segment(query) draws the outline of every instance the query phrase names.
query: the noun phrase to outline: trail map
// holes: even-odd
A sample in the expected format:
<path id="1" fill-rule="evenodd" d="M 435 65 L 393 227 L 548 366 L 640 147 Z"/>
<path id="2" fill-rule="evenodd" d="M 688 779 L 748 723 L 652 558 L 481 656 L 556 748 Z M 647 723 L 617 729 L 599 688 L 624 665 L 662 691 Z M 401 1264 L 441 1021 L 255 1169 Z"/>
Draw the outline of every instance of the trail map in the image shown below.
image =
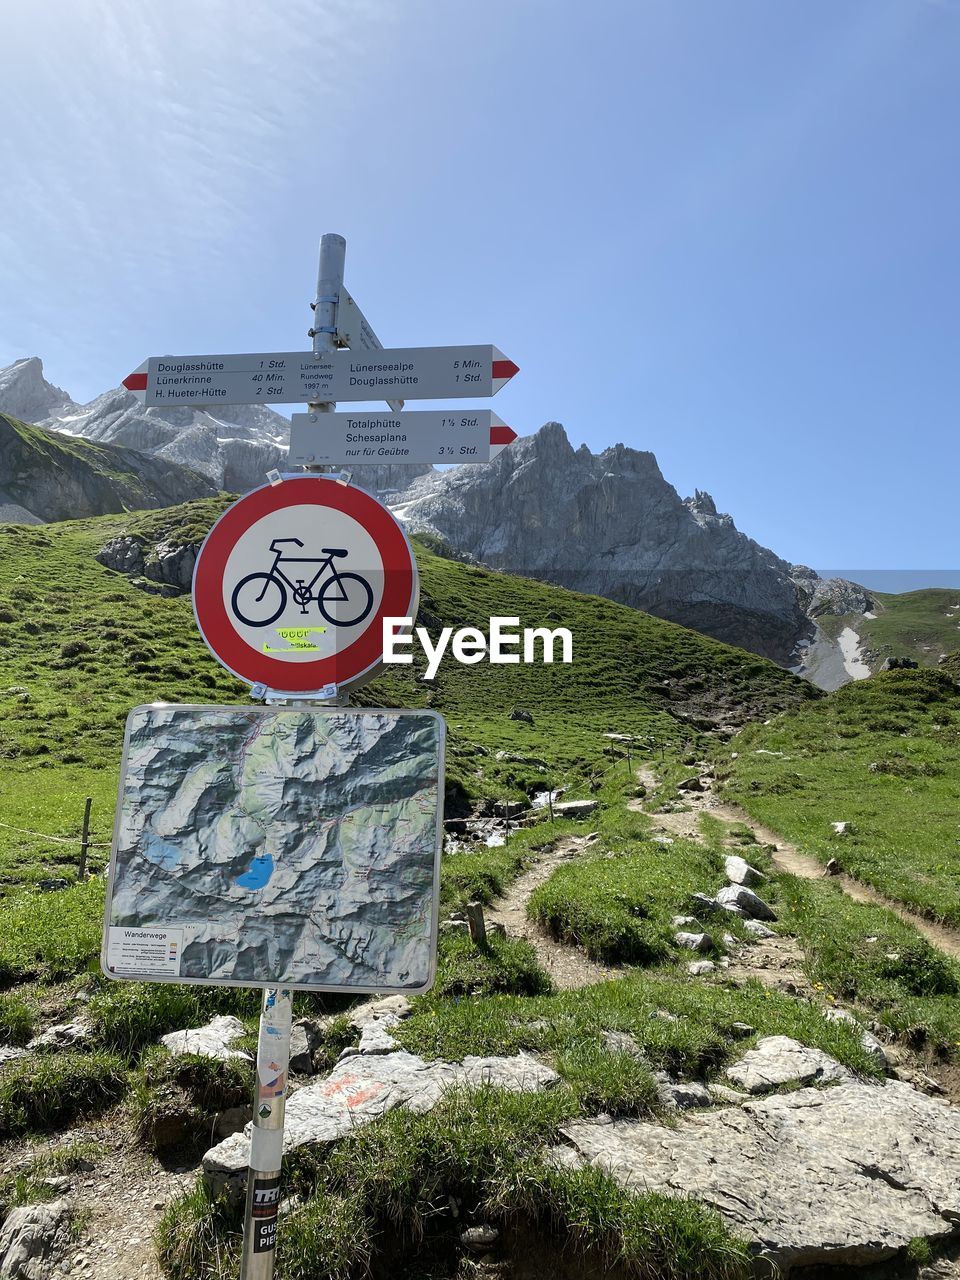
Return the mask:
<path id="1" fill-rule="evenodd" d="M 422 989 L 432 981 L 436 931 L 436 886 L 441 827 L 444 722 L 434 713 L 363 710 L 176 706 L 137 707 L 129 716 L 105 923 L 104 968 L 112 976 L 252 985 L 265 984 L 381 991 Z"/>

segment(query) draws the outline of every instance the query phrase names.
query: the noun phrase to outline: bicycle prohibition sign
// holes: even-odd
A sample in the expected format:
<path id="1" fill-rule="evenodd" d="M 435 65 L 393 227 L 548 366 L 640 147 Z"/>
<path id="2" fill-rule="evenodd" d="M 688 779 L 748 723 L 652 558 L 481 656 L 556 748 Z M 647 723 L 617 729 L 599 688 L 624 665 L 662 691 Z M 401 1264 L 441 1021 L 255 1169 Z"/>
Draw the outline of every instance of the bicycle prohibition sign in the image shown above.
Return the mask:
<path id="1" fill-rule="evenodd" d="M 269 545 L 275 559 L 269 571 L 249 573 L 236 584 L 231 597 L 231 609 L 241 622 L 250 627 L 265 627 L 276 621 L 285 611 L 291 598 L 302 614 L 307 616 L 309 604 L 315 601 L 322 617 L 333 626 L 351 627 L 361 623 L 373 608 L 374 592 L 368 581 L 358 573 L 338 572 L 333 561 L 349 554 L 343 548 L 321 548 L 321 557 L 307 557 L 288 554 L 282 548 L 290 545 L 302 550 L 304 544 L 299 538 L 276 538 Z M 291 568 L 291 577 L 284 570 L 284 566 L 315 565 L 320 566 L 310 579 Z M 316 586 L 325 573 L 329 575 Z"/>

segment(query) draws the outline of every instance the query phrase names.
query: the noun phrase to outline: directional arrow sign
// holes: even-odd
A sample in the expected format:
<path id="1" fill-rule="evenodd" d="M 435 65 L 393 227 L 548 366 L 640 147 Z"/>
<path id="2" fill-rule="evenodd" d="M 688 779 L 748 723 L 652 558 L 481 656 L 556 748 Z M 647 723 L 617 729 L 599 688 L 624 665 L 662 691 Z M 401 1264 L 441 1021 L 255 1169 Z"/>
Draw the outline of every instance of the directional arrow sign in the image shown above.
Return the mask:
<path id="1" fill-rule="evenodd" d="M 361 351 L 383 351 L 383 345 L 361 310 L 347 290 L 341 287 L 337 309 L 337 339 L 339 344 L 348 347 L 356 354 Z M 394 413 L 400 413 L 404 407 L 404 401 L 399 398 L 386 401 Z"/>
<path id="2" fill-rule="evenodd" d="M 383 351 L 383 345 L 353 298 L 345 288 L 341 288 L 337 309 L 337 337 L 339 342 L 348 347 L 356 353 L 360 351 Z"/>
<path id="3" fill-rule="evenodd" d="M 424 399 L 493 395 L 519 370 L 517 365 L 491 344 L 426 348 L 384 349 L 370 352 L 286 353 L 152 357 L 122 381 L 124 386 L 149 405 L 357 401 L 389 398 Z"/>
<path id="4" fill-rule="evenodd" d="M 289 462 L 301 464 L 346 464 L 390 462 L 441 463 L 486 463 L 517 438 L 517 434 L 490 410 L 447 410 L 408 411 L 401 414 L 378 412 L 365 413 L 297 414 L 292 415 Z"/>

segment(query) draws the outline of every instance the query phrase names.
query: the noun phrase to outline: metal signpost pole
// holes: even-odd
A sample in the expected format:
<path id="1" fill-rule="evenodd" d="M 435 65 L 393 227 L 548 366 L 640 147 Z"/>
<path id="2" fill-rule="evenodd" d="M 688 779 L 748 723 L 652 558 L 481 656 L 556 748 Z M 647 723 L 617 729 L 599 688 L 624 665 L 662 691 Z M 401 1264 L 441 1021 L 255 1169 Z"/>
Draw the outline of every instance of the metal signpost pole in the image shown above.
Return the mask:
<path id="1" fill-rule="evenodd" d="M 326 355 L 338 349 L 337 334 L 337 310 L 343 285 L 346 243 L 344 237 L 334 233 L 326 233 L 321 238 L 316 300 L 314 310 L 314 324 L 309 336 L 313 338 L 313 351 L 316 356 Z M 335 402 L 309 403 L 309 412 L 333 412 L 336 407 Z"/>
<path id="2" fill-rule="evenodd" d="M 285 989 L 269 988 L 264 990 L 257 1051 L 253 1117 L 246 1192 L 241 1280 L 273 1280 L 280 1193 L 285 1103 L 289 1062 L 292 1015 L 292 993 Z"/>
<path id="3" fill-rule="evenodd" d="M 240 1280 L 273 1280 L 280 1194 L 285 1106 L 288 1078 L 292 1016 L 292 992 L 270 987 L 264 991 L 258 1041 L 250 1154 L 248 1167 L 241 1272 Z M 316 357 L 337 350 L 337 309 L 343 284 L 346 242 L 342 236 L 330 232 L 321 237 L 314 324 L 310 332 Z M 309 404 L 310 412 L 334 412 L 335 402 Z"/>

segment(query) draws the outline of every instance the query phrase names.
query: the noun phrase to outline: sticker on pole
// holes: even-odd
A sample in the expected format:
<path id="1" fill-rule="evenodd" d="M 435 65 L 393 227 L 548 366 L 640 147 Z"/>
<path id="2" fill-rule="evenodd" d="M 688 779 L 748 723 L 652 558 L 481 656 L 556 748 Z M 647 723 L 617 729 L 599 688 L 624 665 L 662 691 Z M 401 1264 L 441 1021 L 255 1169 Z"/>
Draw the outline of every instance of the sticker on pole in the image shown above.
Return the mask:
<path id="1" fill-rule="evenodd" d="M 136 708 L 128 717 L 106 902 L 101 963 L 110 978 L 358 992 L 415 992 L 430 987 L 435 970 L 442 829 L 444 721 L 431 710 L 372 710 L 353 708 L 233 707 L 158 704 Z M 260 1046 L 257 1059 L 258 1105 L 271 1108 L 284 1093 L 288 1064 L 281 1036 Z"/>
<path id="2" fill-rule="evenodd" d="M 334 685 L 343 690 L 372 679 L 383 658 L 382 627 L 384 617 L 415 617 L 419 594 L 417 563 L 402 527 L 386 507 L 364 491 L 327 477 L 297 477 L 256 489 L 229 507 L 210 531 L 199 552 L 193 578 L 194 611 L 201 634 L 218 661 L 243 680 L 282 692 L 310 692 Z"/>

